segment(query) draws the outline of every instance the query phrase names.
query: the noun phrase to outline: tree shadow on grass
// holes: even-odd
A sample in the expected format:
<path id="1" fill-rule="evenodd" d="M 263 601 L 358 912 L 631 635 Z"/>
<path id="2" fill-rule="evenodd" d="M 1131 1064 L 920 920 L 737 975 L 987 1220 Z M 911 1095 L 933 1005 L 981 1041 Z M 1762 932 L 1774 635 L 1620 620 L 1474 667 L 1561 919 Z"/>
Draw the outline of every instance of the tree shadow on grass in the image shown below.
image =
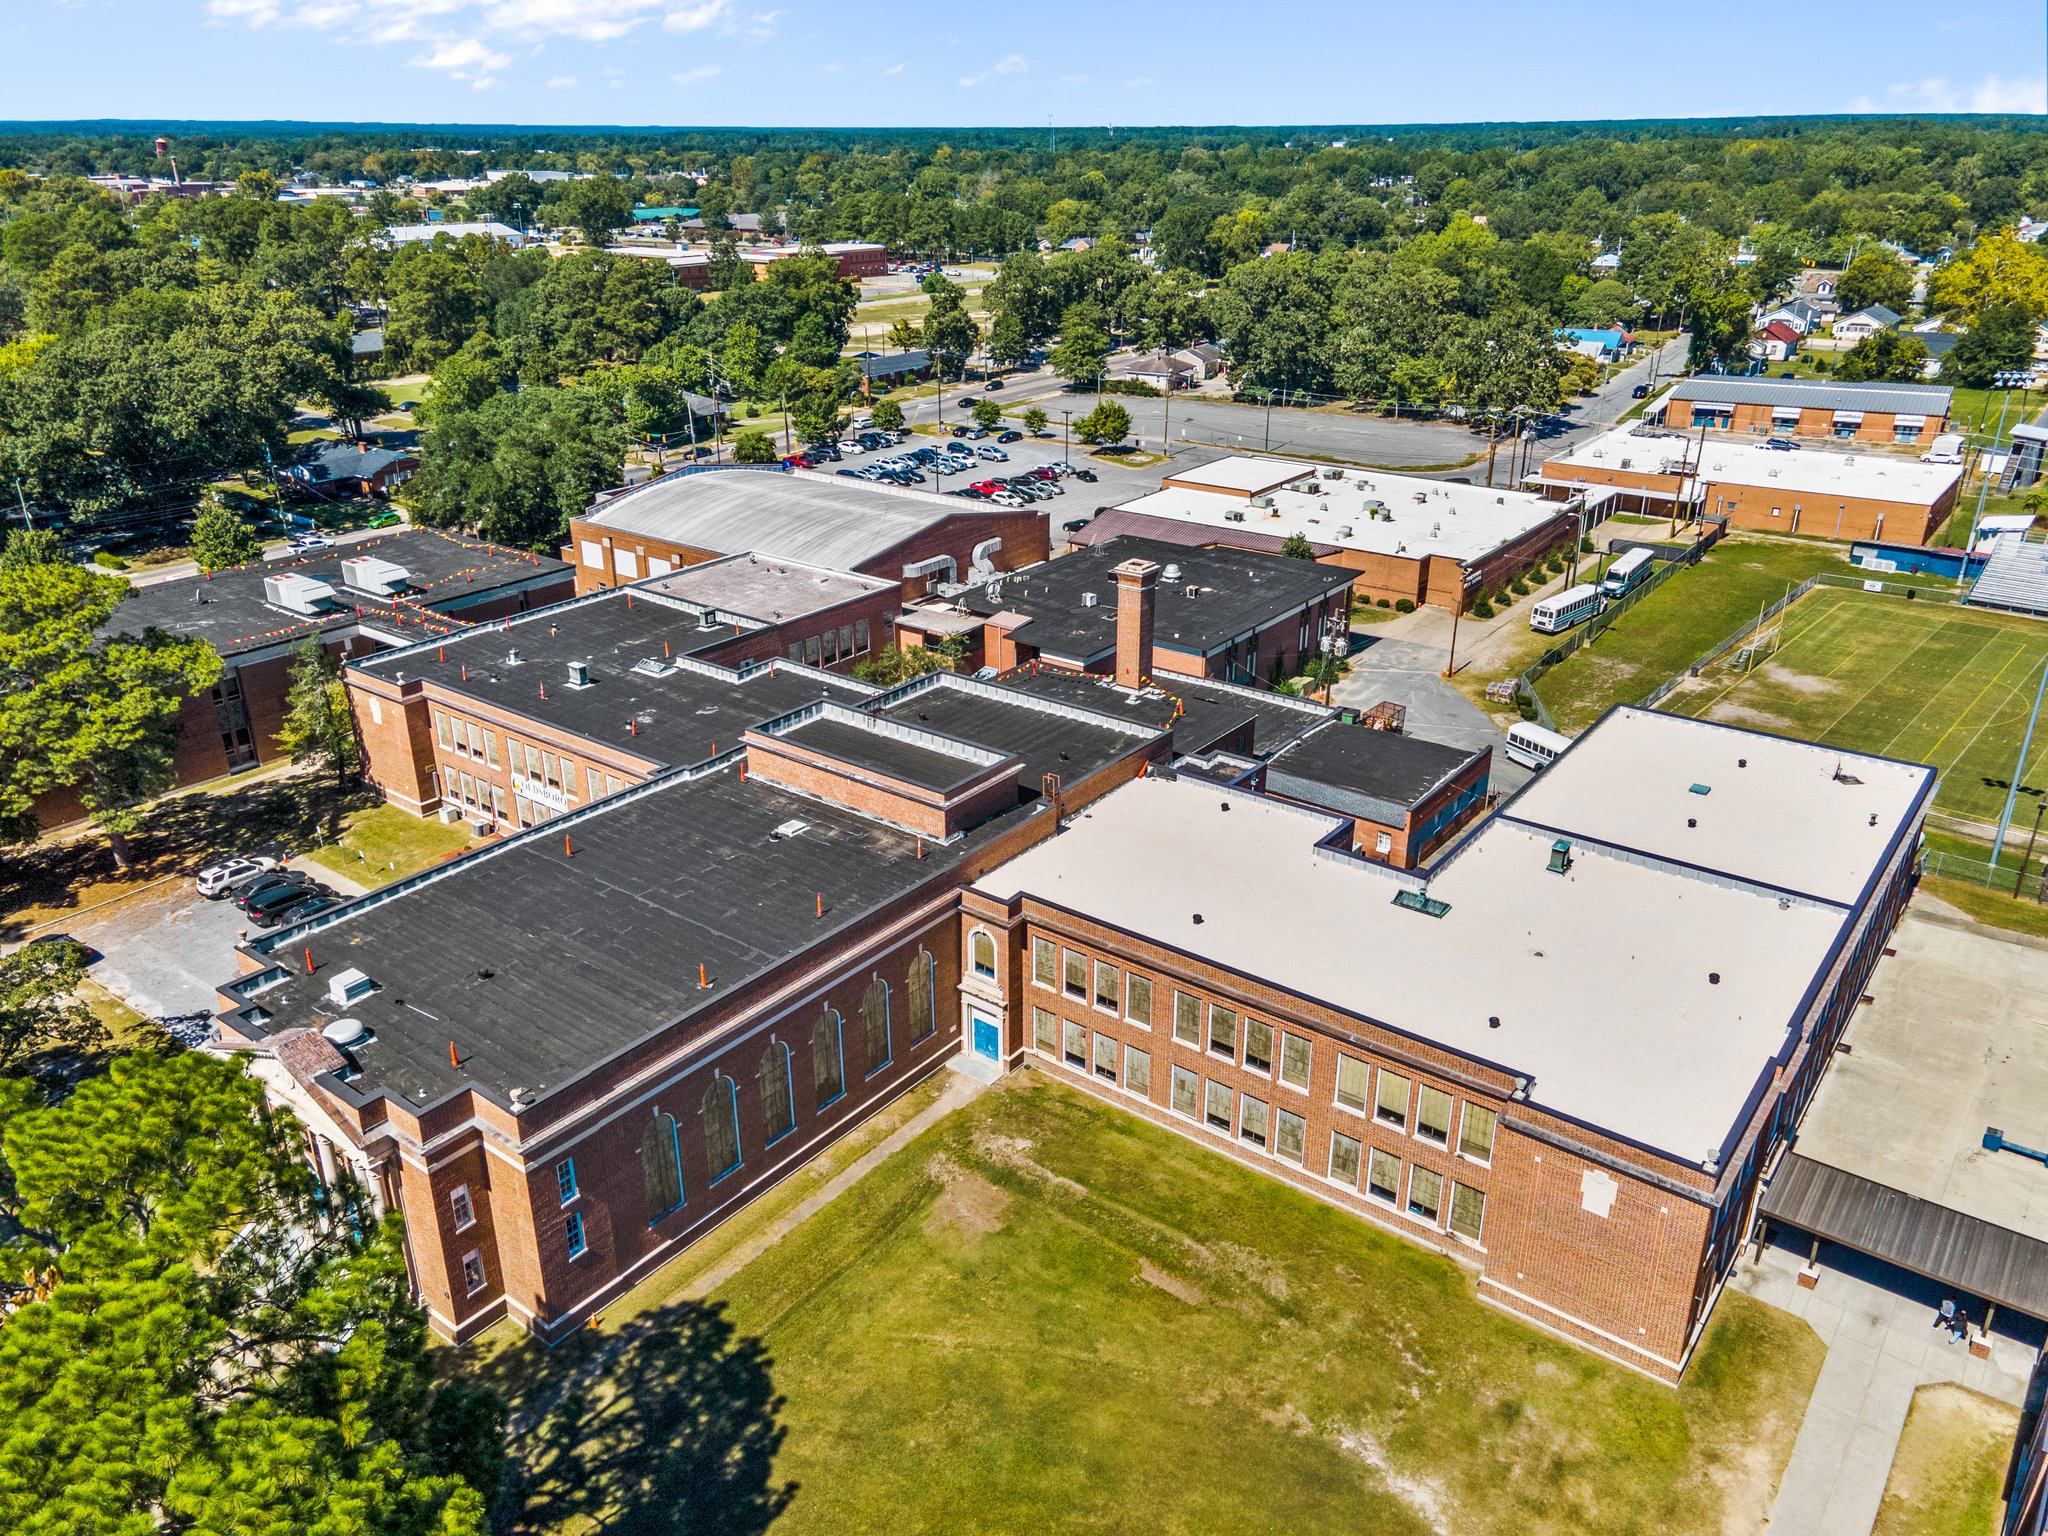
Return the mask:
<path id="1" fill-rule="evenodd" d="M 514 1469 L 500 1513 L 512 1529 L 530 1534 L 589 1528 L 617 1536 L 757 1536 L 773 1523 L 796 1494 L 796 1484 L 775 1482 L 772 1465 L 786 1433 L 779 1420 L 783 1400 L 773 1387 L 770 1358 L 758 1337 L 740 1334 L 726 1318 L 723 1304 L 682 1301 L 658 1308 L 616 1335 L 584 1336 L 561 1347 L 536 1369 L 530 1342 L 506 1350 L 475 1373 L 508 1399 Z"/>

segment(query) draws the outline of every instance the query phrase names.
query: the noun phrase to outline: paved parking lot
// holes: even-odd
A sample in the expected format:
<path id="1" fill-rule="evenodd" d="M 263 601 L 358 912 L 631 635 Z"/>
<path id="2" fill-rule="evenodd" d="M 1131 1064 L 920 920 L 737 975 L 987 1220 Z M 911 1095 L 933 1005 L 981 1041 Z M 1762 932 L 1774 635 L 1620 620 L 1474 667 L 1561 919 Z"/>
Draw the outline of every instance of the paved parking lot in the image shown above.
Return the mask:
<path id="1" fill-rule="evenodd" d="M 212 1008 L 215 987 L 235 974 L 233 951 L 247 924 L 244 915 L 229 901 L 209 901 L 198 896 L 190 879 L 176 878 L 87 912 L 64 925 L 63 931 L 102 954 L 89 970 L 92 978 L 146 1017 L 186 1013 Z"/>

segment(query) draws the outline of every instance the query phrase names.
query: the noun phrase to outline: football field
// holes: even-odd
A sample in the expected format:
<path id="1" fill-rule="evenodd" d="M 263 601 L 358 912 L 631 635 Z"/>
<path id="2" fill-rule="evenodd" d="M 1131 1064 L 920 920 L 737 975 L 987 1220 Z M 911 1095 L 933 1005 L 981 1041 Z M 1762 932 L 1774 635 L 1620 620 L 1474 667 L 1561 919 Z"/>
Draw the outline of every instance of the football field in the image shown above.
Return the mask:
<path id="1" fill-rule="evenodd" d="M 1739 651 L 1666 700 L 1666 710 L 1936 766 L 1943 777 L 1935 804 L 1954 817 L 1992 823 L 1999 816 L 2048 650 L 2048 622 L 1841 588 L 1820 588 L 1793 604 L 1746 664 Z M 2016 818 L 2030 821 L 2030 807 L 2048 786 L 2048 720 L 2031 745 Z"/>

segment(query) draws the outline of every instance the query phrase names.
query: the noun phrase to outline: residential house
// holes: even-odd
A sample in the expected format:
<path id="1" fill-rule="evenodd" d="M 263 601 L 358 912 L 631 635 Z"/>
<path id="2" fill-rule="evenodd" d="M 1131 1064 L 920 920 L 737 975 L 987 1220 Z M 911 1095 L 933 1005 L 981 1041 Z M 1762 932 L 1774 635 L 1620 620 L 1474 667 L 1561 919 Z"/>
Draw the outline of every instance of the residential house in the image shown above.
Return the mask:
<path id="1" fill-rule="evenodd" d="M 1598 362 L 1607 363 L 1618 360 L 1629 344 L 1628 332 L 1618 329 L 1584 328 L 1561 328 L 1554 333 L 1561 346 L 1587 356 Z"/>
<path id="2" fill-rule="evenodd" d="M 334 494 L 385 496 L 411 478 L 419 467 L 419 459 L 411 451 L 368 444 L 331 440 L 310 444 L 299 460 L 287 468 L 284 474 L 319 499 L 330 499 Z"/>
<path id="3" fill-rule="evenodd" d="M 1196 382 L 1208 381 L 1225 372 L 1226 360 L 1223 353 L 1212 342 L 1198 341 L 1188 346 L 1174 350 L 1170 356 L 1196 369 Z"/>
<path id="4" fill-rule="evenodd" d="M 1199 370 L 1196 365 L 1183 361 L 1175 354 L 1163 351 L 1153 351 L 1132 358 L 1117 370 L 1123 376 L 1135 382 L 1148 385 L 1163 392 L 1187 388 L 1197 381 Z"/>
<path id="5" fill-rule="evenodd" d="M 1770 362 L 1786 361 L 1795 354 L 1803 335 L 1785 320 L 1773 320 L 1755 333 L 1749 347 L 1749 355 Z"/>
<path id="6" fill-rule="evenodd" d="M 1899 314 L 1882 305 L 1872 305 L 1837 320 L 1834 324 L 1832 334 L 1836 339 L 1858 342 L 1881 332 L 1896 328 L 1901 318 Z"/>
<path id="7" fill-rule="evenodd" d="M 1823 317 L 1817 306 L 1804 299 L 1795 298 L 1786 301 L 1764 312 L 1759 318 L 1758 324 L 1766 326 L 1774 322 L 1782 322 L 1791 328 L 1801 337 L 1808 335 L 1822 323 Z"/>

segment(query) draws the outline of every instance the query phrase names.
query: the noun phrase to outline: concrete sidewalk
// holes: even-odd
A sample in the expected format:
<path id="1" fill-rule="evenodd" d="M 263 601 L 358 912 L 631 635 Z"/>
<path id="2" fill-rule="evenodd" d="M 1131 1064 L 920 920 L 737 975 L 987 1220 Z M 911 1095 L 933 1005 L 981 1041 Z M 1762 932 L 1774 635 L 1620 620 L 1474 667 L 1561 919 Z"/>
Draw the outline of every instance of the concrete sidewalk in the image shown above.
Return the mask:
<path id="1" fill-rule="evenodd" d="M 1735 1288 L 1805 1319 L 1829 1348 L 1772 1510 L 1770 1529 L 1805 1536 L 1867 1536 L 1876 1520 L 1902 1428 L 1918 1386 L 1953 1382 L 2016 1406 L 2022 1404 L 2038 1349 L 2039 1329 L 2023 1319 L 2016 1322 L 2030 1337 L 1993 1332 L 1991 1359 L 1980 1360 L 1933 1323 L 1942 1295 L 1938 1287 L 1833 1246 L 1824 1249 L 1818 1285 L 1809 1291 L 1795 1281 L 1805 1255 L 1776 1245 L 1766 1248 L 1759 1263 L 1741 1262 L 1731 1282 Z"/>

